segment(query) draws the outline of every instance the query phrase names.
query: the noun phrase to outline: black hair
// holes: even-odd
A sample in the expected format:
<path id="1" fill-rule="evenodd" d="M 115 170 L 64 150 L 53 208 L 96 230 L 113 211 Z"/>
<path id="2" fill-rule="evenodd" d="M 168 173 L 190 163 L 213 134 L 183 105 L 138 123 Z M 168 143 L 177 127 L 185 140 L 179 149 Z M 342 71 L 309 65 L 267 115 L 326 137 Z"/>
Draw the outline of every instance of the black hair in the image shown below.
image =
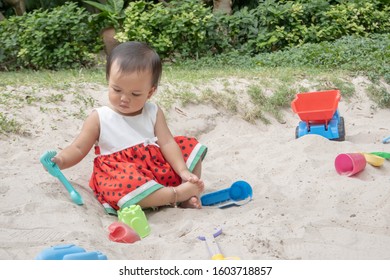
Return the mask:
<path id="1" fill-rule="evenodd" d="M 152 86 L 157 87 L 162 73 L 162 64 L 159 56 L 156 51 L 144 42 L 131 41 L 122 43 L 116 46 L 108 57 L 106 67 L 106 79 L 108 80 L 110 76 L 111 67 L 114 62 L 118 63 L 120 71 L 129 73 L 137 71 L 137 72 L 148 71 L 152 71 Z"/>

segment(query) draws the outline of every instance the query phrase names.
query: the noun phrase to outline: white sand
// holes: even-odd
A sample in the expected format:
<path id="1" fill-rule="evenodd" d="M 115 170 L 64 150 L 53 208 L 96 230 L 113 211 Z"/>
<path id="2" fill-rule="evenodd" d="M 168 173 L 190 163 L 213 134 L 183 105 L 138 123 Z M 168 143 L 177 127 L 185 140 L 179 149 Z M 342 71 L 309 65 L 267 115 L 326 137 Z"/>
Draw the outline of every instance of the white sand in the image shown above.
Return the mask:
<path id="1" fill-rule="evenodd" d="M 90 251 L 99 250 L 111 259 L 210 259 L 205 242 L 198 240 L 196 236 L 210 234 L 217 227 L 221 227 L 224 233 L 216 238 L 224 255 L 250 259 L 390 259 L 390 160 L 380 167 L 366 166 L 365 170 L 353 177 L 345 177 L 337 174 L 334 167 L 334 160 L 338 153 L 355 152 L 390 151 L 390 144 L 385 145 L 381 142 L 383 138 L 390 135 L 390 111 L 376 108 L 356 82 L 357 95 L 349 102 L 342 100 L 339 105 L 340 113 L 345 118 L 346 142 L 330 141 L 319 136 L 306 136 L 295 140 L 295 129 L 300 119 L 288 108 L 283 112 L 286 123 L 280 124 L 271 118 L 272 124 L 266 125 L 260 122 L 249 124 L 237 115 L 232 115 L 207 105 L 191 105 L 167 112 L 173 133 L 195 135 L 209 150 L 203 165 L 203 178 L 207 187 L 206 192 L 228 188 L 234 181 L 245 180 L 253 186 L 253 200 L 244 206 L 221 209 L 205 207 L 201 210 L 165 208 L 155 212 L 145 211 L 152 231 L 149 236 L 133 244 L 116 243 L 108 240 L 108 226 L 118 218 L 106 214 L 88 186 L 93 156 L 92 152 L 76 167 L 63 172 L 83 197 L 85 204 L 81 207 L 73 203 L 65 189 L 58 180 L 46 173 L 39 162 L 40 154 L 49 149 L 60 149 L 74 139 L 82 124 L 82 120 L 70 116 L 79 112 L 80 105 L 74 104 L 74 99 L 65 94 L 65 100 L 57 104 L 37 103 L 12 112 L 14 117 L 26 121 L 28 133 L 24 136 L 13 135 L 1 136 L 0 163 L 0 259 L 32 259 L 45 248 L 60 244 L 74 244 Z M 106 99 L 105 86 L 78 85 L 74 90 L 96 99 L 95 106 L 103 105 Z M 30 89 L 22 88 L 11 89 L 19 93 Z M 45 90 L 41 95 L 50 95 L 51 91 Z"/>

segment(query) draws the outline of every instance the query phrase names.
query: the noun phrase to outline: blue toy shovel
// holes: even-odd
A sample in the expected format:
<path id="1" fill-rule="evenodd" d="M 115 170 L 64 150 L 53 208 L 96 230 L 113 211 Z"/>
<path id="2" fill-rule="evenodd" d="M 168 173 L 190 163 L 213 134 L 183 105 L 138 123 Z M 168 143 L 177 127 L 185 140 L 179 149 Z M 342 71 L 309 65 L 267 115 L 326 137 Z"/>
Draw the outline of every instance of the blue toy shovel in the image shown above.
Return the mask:
<path id="1" fill-rule="evenodd" d="M 56 151 L 47 151 L 40 157 L 40 161 L 46 169 L 52 176 L 57 177 L 60 181 L 65 187 L 69 193 L 73 202 L 79 205 L 83 205 L 83 200 L 81 196 L 74 188 L 71 184 L 63 174 L 57 165 L 53 162 L 50 160 L 56 155 Z"/>
<path id="2" fill-rule="evenodd" d="M 233 183 L 231 187 L 229 188 L 213 192 L 201 196 L 201 202 L 203 206 L 216 206 L 219 208 L 224 208 L 232 206 L 240 206 L 245 204 L 252 200 L 252 188 L 247 182 L 243 181 L 238 181 Z"/>

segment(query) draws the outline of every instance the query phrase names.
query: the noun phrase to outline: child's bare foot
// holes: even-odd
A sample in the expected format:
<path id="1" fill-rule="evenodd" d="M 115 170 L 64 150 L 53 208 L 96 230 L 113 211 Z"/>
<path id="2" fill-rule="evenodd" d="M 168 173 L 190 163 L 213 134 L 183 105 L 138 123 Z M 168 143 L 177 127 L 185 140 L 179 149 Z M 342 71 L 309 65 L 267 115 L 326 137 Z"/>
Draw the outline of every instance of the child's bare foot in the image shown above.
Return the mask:
<path id="1" fill-rule="evenodd" d="M 193 208 L 198 209 L 202 208 L 200 200 L 197 196 L 194 196 L 192 197 L 186 201 L 182 202 L 180 205 L 181 208 Z"/>
<path id="2" fill-rule="evenodd" d="M 203 192 L 204 188 L 204 184 L 202 180 L 200 180 L 195 183 L 191 182 L 186 182 L 180 185 L 175 189 L 177 193 L 177 202 L 181 202 L 181 207 L 184 208 L 201 208 L 201 204 L 199 199 L 199 195 Z"/>

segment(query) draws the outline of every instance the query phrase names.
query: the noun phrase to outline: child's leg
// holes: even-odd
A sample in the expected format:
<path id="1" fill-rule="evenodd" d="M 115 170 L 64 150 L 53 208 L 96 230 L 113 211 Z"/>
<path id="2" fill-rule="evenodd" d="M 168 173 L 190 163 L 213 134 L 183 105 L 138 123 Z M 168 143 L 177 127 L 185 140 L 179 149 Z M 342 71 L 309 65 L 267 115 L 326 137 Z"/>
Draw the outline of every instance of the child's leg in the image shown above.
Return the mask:
<path id="1" fill-rule="evenodd" d="M 201 208 L 201 204 L 199 196 L 201 194 L 194 196 L 193 196 L 189 199 L 183 202 L 182 202 L 180 206 L 183 208 Z M 192 172 L 194 174 L 200 179 L 201 177 L 201 175 L 202 161 L 199 161 L 195 166 Z"/>
<path id="2" fill-rule="evenodd" d="M 202 161 L 199 161 L 195 166 L 192 172 L 194 174 L 199 178 L 201 178 Z"/>
<path id="3" fill-rule="evenodd" d="M 203 182 L 201 180 L 197 183 L 186 182 L 176 187 L 165 187 L 158 190 L 149 195 L 138 203 L 142 208 L 147 208 L 152 207 L 163 206 L 171 204 L 177 202 L 184 202 L 188 201 L 193 197 L 197 197 L 203 192 L 204 186 Z"/>

